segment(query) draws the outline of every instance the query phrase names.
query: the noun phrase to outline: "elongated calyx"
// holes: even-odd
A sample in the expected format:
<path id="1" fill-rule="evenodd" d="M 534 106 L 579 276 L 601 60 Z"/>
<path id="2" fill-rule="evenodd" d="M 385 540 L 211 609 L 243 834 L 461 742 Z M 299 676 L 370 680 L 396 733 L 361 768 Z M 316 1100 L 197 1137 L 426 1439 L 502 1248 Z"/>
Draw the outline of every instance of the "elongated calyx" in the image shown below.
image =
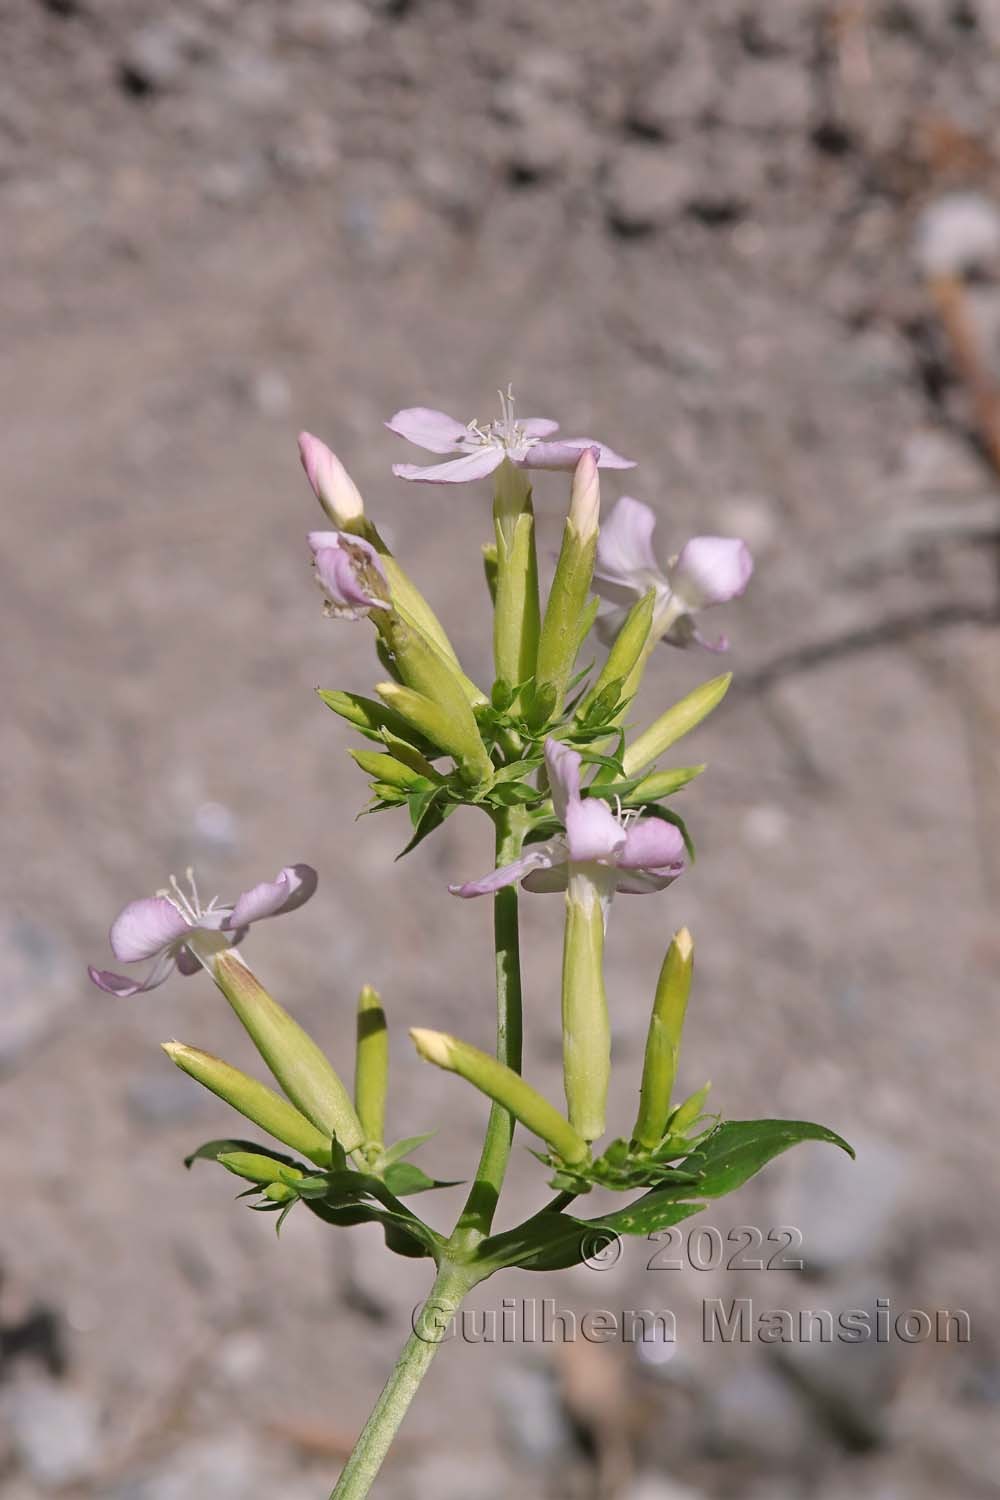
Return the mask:
<path id="1" fill-rule="evenodd" d="M 448 1034 L 422 1028 L 412 1028 L 410 1034 L 419 1055 L 427 1061 L 464 1078 L 497 1103 L 510 1111 L 526 1128 L 546 1142 L 563 1161 L 570 1165 L 580 1164 L 590 1156 L 587 1142 L 549 1102 L 514 1071 L 479 1049 Z"/>

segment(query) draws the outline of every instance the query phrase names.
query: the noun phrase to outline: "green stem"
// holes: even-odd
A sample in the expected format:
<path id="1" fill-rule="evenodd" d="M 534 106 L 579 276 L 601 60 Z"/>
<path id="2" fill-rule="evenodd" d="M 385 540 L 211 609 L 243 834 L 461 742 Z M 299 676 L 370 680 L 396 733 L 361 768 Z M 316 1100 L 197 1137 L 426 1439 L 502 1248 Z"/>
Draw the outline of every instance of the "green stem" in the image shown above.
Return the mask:
<path id="1" fill-rule="evenodd" d="M 494 922 L 497 1010 L 497 1058 L 518 1073 L 521 1069 L 522 1019 L 517 889 L 513 886 L 499 890 L 494 897 Z M 450 1243 L 455 1250 L 468 1251 L 489 1234 L 509 1158 L 515 1122 L 509 1111 L 497 1104 L 492 1105 L 476 1177 Z M 528 822 L 521 811 L 512 809 L 498 813 L 496 820 L 496 867 L 511 863 L 519 857 Z"/>
<path id="2" fill-rule="evenodd" d="M 475 1280 L 467 1268 L 444 1261 L 422 1310 L 392 1372 L 377 1401 L 331 1495 L 330 1500 L 361 1500 L 368 1495 L 388 1450 L 439 1345 L 450 1336 L 449 1325 L 463 1298 Z"/>
<path id="3" fill-rule="evenodd" d="M 445 1258 L 412 1332 L 341 1474 L 329 1500 L 365 1500 L 387 1452 L 439 1344 L 449 1336 L 449 1323 L 467 1292 L 482 1275 L 471 1264 Z M 448 1247 L 455 1256 L 465 1258 L 489 1233 L 510 1153 L 514 1121 L 508 1110 L 493 1104 L 475 1180 Z M 522 1032 L 517 890 L 512 887 L 499 891 L 494 898 L 497 1007 L 497 1058 L 520 1072 Z M 514 808 L 496 815 L 496 862 L 498 867 L 517 859 L 528 824 L 522 812 Z"/>

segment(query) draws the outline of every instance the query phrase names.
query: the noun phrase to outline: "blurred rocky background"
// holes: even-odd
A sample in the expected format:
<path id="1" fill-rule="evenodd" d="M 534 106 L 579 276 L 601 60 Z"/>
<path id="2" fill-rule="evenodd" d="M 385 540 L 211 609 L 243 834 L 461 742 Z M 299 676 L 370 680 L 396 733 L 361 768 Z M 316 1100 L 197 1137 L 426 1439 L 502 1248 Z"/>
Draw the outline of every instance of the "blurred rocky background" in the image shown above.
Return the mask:
<path id="1" fill-rule="evenodd" d="M 673 1245 L 633 1243 L 610 1269 L 491 1281 L 475 1305 L 550 1295 L 562 1309 L 672 1309 L 677 1342 L 452 1343 L 439 1357 L 380 1486 L 386 1500 L 576 1500 L 988 1497 L 1000 1493 L 1000 1319 L 996 1311 L 1000 843 L 998 533 L 1000 529 L 1000 7 L 995 0 L 640 0 L 483 4 L 468 0 L 3 0 L 0 177 L 4 542 L 2 566 L 4 897 L 0 905 L 0 1492 L 9 1500 L 61 1494 L 110 1500 L 314 1500 L 324 1495 L 384 1378 L 427 1277 L 420 1264 L 391 1261 L 363 1230 L 331 1233 L 299 1210 L 276 1237 L 208 1166 L 185 1173 L 184 1152 L 232 1123 L 158 1052 L 172 1035 L 249 1065 L 251 1052 L 216 995 L 197 979 L 119 1003 L 86 984 L 114 912 L 193 861 L 204 885 L 229 895 L 296 859 L 320 868 L 320 895 L 298 916 L 252 936 L 253 964 L 347 1068 L 358 985 L 377 984 L 394 1023 L 392 1125 L 399 1136 L 448 1120 L 421 1158 L 443 1178 L 468 1174 L 482 1113 L 470 1091 L 411 1059 L 405 1025 L 443 1025 L 485 1045 L 492 1030 L 488 909 L 452 903 L 445 882 L 483 869 L 489 829 L 458 817 L 398 866 L 405 830 L 389 816 L 354 822 L 365 787 L 315 686 L 367 687 L 374 667 L 367 632 L 323 620 L 302 537 L 318 515 L 296 460 L 295 431 L 307 425 L 335 446 L 481 680 L 490 657 L 477 549 L 489 533 L 487 493 L 403 485 L 388 470 L 406 454 L 381 419 L 417 402 L 484 419 L 508 380 L 523 404 L 640 460 L 627 488 L 658 507 L 664 553 L 698 530 L 745 535 L 758 562 L 748 598 L 728 612 L 736 684 L 725 706 L 676 756 L 712 766 L 682 797 L 702 857 L 665 898 L 617 905 L 609 943 L 621 1129 L 628 1126 L 654 972 L 673 927 L 692 926 L 699 960 L 681 1083 L 711 1079 L 725 1112 L 816 1117 L 857 1143 L 857 1166 L 805 1147 L 707 1216 L 724 1240 L 740 1225 L 801 1229 L 804 1271 L 716 1269 L 711 1237 Z M 966 1309 L 972 1343 L 706 1344 L 701 1302 L 739 1296 L 756 1308 Z M 531 1077 L 558 1090 L 558 905 L 528 896 L 524 914 Z M 648 676 L 642 718 L 717 669 L 708 657 L 661 650 Z M 513 1163 L 508 1219 L 541 1201 L 539 1168 L 523 1150 Z M 566 484 L 543 474 L 537 488 L 543 550 L 556 546 Z"/>

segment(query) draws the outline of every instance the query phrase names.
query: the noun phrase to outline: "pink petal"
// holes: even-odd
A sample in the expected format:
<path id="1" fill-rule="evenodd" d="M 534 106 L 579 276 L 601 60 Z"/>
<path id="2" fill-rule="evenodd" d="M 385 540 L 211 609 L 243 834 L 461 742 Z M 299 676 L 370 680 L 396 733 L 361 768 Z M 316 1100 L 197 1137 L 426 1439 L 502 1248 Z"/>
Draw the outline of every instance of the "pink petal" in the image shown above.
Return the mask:
<path id="1" fill-rule="evenodd" d="M 98 988 L 120 998 L 128 998 L 136 994 L 148 992 L 162 984 L 172 973 L 176 966 L 174 958 L 168 951 L 160 954 L 144 980 L 140 982 L 108 971 L 101 971 L 92 966 L 88 967 L 88 975 Z"/>
<path id="2" fill-rule="evenodd" d="M 635 462 L 622 457 L 609 447 L 586 438 L 579 438 L 537 443 L 530 448 L 521 462 L 524 467 L 557 470 L 574 468 L 583 449 L 594 448 L 599 451 L 598 467 L 624 469 L 635 467 Z"/>
<path id="3" fill-rule="evenodd" d="M 624 829 L 606 804 L 596 799 L 572 801 L 566 813 L 566 833 L 570 860 L 575 863 L 589 863 L 616 864 L 625 846 L 626 836 Z"/>
<path id="4" fill-rule="evenodd" d="M 581 755 L 566 745 L 550 737 L 545 741 L 545 760 L 548 779 L 556 815 L 565 825 L 568 806 L 580 797 L 580 775 Z"/>
<path id="5" fill-rule="evenodd" d="M 548 868 L 540 868 L 527 876 L 522 883 L 523 889 L 533 893 L 550 893 L 566 891 L 569 875 L 569 866 L 567 861 Z"/>
<path id="6" fill-rule="evenodd" d="M 125 907 L 112 924 L 109 935 L 110 945 L 115 956 L 121 962 L 130 963 L 153 957 L 171 946 L 181 936 L 190 931 L 190 925 L 171 902 L 161 896 L 132 901 Z"/>
<path id="7" fill-rule="evenodd" d="M 619 867 L 623 869 L 659 870 L 683 864 L 685 850 L 682 835 L 676 826 L 658 818 L 644 818 L 634 822 L 627 828 L 624 849 L 618 860 Z"/>
<path id="8" fill-rule="evenodd" d="M 602 525 L 598 539 L 595 578 L 598 582 L 615 584 L 632 594 L 645 592 L 651 581 L 649 575 L 662 576 L 653 547 L 652 538 L 656 523 L 656 515 L 649 506 L 631 497 L 623 496 L 616 503 Z"/>
<path id="9" fill-rule="evenodd" d="M 221 924 L 222 930 L 229 931 L 249 926 L 252 922 L 293 910 L 302 905 L 314 894 L 318 880 L 315 870 L 308 865 L 301 864 L 282 869 L 274 881 L 261 883 L 240 895 L 230 914 Z"/>
<path id="10" fill-rule="evenodd" d="M 550 435 L 558 430 L 559 423 L 548 419 L 540 418 L 527 418 L 516 422 L 525 436 L 530 437 L 542 438 Z"/>
<path id="11" fill-rule="evenodd" d="M 618 870 L 616 877 L 616 891 L 625 894 L 651 894 L 667 888 L 682 871 L 682 867 L 671 867 L 664 870 Z"/>
<path id="12" fill-rule="evenodd" d="M 693 611 L 728 602 L 744 593 L 753 571 L 752 557 L 745 543 L 741 539 L 710 536 L 694 537 L 686 543 L 669 572 L 670 584 L 689 610 Z"/>
<path id="13" fill-rule="evenodd" d="M 556 843 L 535 845 L 517 860 L 506 866 L 496 869 L 480 879 L 459 885 L 449 885 L 450 894 L 466 899 L 494 893 L 507 886 L 515 884 L 533 872 L 544 870 L 565 859 L 565 854 Z"/>
<path id="14" fill-rule="evenodd" d="M 423 467 L 409 464 L 394 464 L 392 472 L 397 477 L 424 483 L 457 483 L 470 481 L 492 473 L 504 460 L 504 452 L 499 446 L 484 445 L 472 452 L 465 454 L 460 458 L 437 465 Z"/>
<path id="15" fill-rule="evenodd" d="M 355 568 L 349 556 L 341 548 L 319 550 L 315 555 L 316 576 L 325 593 L 333 604 L 356 609 L 366 609 L 381 603 L 358 579 Z"/>
<path id="16" fill-rule="evenodd" d="M 460 445 L 469 435 L 467 427 L 440 410 L 418 407 L 399 410 L 385 424 L 387 428 L 418 446 L 432 452 L 441 454 L 459 451 Z"/>

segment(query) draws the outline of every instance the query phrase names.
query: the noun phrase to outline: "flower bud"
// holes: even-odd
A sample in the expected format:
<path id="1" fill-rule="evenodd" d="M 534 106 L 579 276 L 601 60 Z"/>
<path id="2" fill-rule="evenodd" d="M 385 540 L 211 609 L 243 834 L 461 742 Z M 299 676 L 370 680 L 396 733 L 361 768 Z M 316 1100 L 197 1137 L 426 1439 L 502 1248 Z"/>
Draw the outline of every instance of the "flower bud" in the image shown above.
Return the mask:
<path id="1" fill-rule="evenodd" d="M 301 1179 L 303 1174 L 296 1169 L 262 1154 L 239 1151 L 221 1153 L 217 1158 L 218 1162 L 235 1175 L 261 1185 L 288 1185 L 288 1178 Z"/>
<path id="2" fill-rule="evenodd" d="M 686 1099 L 674 1112 L 669 1121 L 669 1130 L 672 1135 L 683 1135 L 700 1117 L 706 1099 L 711 1087 L 710 1082 L 706 1082 L 704 1086 Z"/>
<path id="3" fill-rule="evenodd" d="M 212 975 L 288 1098 L 321 1132 L 334 1136 L 345 1152 L 354 1151 L 362 1142 L 364 1134 L 350 1098 L 336 1071 L 318 1046 L 283 1008 L 263 988 L 236 952 L 232 949 L 214 958 Z"/>
<path id="4" fill-rule="evenodd" d="M 378 994 L 370 985 L 364 985 L 359 996 L 357 1019 L 357 1038 L 354 1094 L 355 1106 L 364 1134 L 366 1146 L 381 1148 L 384 1138 L 384 1125 L 388 1083 L 388 1036 L 385 1014 Z"/>
<path id="5" fill-rule="evenodd" d="M 699 686 L 669 709 L 626 748 L 623 758 L 624 776 L 631 778 L 654 761 L 678 740 L 693 729 L 715 708 L 725 695 L 732 679 L 731 672 L 716 677 Z"/>
<path id="6" fill-rule="evenodd" d="M 680 1040 L 691 984 L 693 961 L 693 944 L 688 930 L 684 927 L 678 931 L 669 947 L 660 972 L 646 1043 L 638 1114 L 632 1137 L 642 1148 L 653 1149 L 659 1144 L 665 1133 L 676 1072 Z"/>
<path id="7" fill-rule="evenodd" d="M 464 780 L 474 785 L 492 780 L 493 767 L 482 741 L 474 718 L 467 704 L 458 705 L 453 698 L 447 706 L 438 699 L 398 683 L 386 682 L 376 685 L 375 690 L 386 705 L 440 750 L 454 758 Z"/>
<path id="8" fill-rule="evenodd" d="M 162 1043 L 164 1051 L 178 1067 L 279 1141 L 297 1151 L 318 1165 L 329 1166 L 332 1156 L 329 1139 L 292 1105 L 268 1087 L 214 1056 L 176 1041 Z"/>
<path id="9" fill-rule="evenodd" d="M 586 448 L 582 453 L 574 472 L 568 523 L 581 543 L 596 542 L 600 509 L 600 489 L 598 464 L 599 448 Z"/>
<path id="10" fill-rule="evenodd" d="M 696 766 L 674 768 L 649 774 L 622 799 L 623 804 L 627 807 L 640 805 L 647 802 L 656 801 L 678 791 L 702 774 L 707 767 L 704 763 Z"/>
<path id="11" fill-rule="evenodd" d="M 349 750 L 349 754 L 366 774 L 377 780 L 404 790 L 408 789 L 421 780 L 420 773 L 389 754 L 362 750 Z"/>
<path id="12" fill-rule="evenodd" d="M 479 1049 L 444 1033 L 420 1028 L 412 1028 L 410 1034 L 420 1056 L 435 1065 L 463 1077 L 491 1099 L 507 1110 L 530 1131 L 541 1139 L 568 1165 L 581 1165 L 589 1156 L 587 1143 L 549 1102 L 513 1070 Z"/>
<path id="13" fill-rule="evenodd" d="M 364 516 L 364 504 L 359 491 L 336 455 L 319 439 L 304 430 L 298 437 L 300 458 L 312 488 L 323 509 L 338 529 L 345 529 Z"/>
<path id="14" fill-rule="evenodd" d="M 597 542 L 597 522 L 600 500 L 598 473 L 594 450 L 586 449 L 580 459 L 574 475 L 571 504 L 564 530 L 561 549 L 547 603 L 539 640 L 536 670 L 536 722 L 541 723 L 552 713 L 559 713 L 580 644 L 581 623 L 586 610 L 593 573 Z"/>
<path id="15" fill-rule="evenodd" d="M 582 717 L 605 689 L 616 681 L 621 684 L 621 698 L 630 698 L 638 686 L 638 675 L 646 658 L 644 654 L 650 646 L 650 638 L 656 597 L 654 590 L 649 590 L 630 609 L 612 645 L 611 649 L 598 677 L 577 708 L 577 716 Z"/>

